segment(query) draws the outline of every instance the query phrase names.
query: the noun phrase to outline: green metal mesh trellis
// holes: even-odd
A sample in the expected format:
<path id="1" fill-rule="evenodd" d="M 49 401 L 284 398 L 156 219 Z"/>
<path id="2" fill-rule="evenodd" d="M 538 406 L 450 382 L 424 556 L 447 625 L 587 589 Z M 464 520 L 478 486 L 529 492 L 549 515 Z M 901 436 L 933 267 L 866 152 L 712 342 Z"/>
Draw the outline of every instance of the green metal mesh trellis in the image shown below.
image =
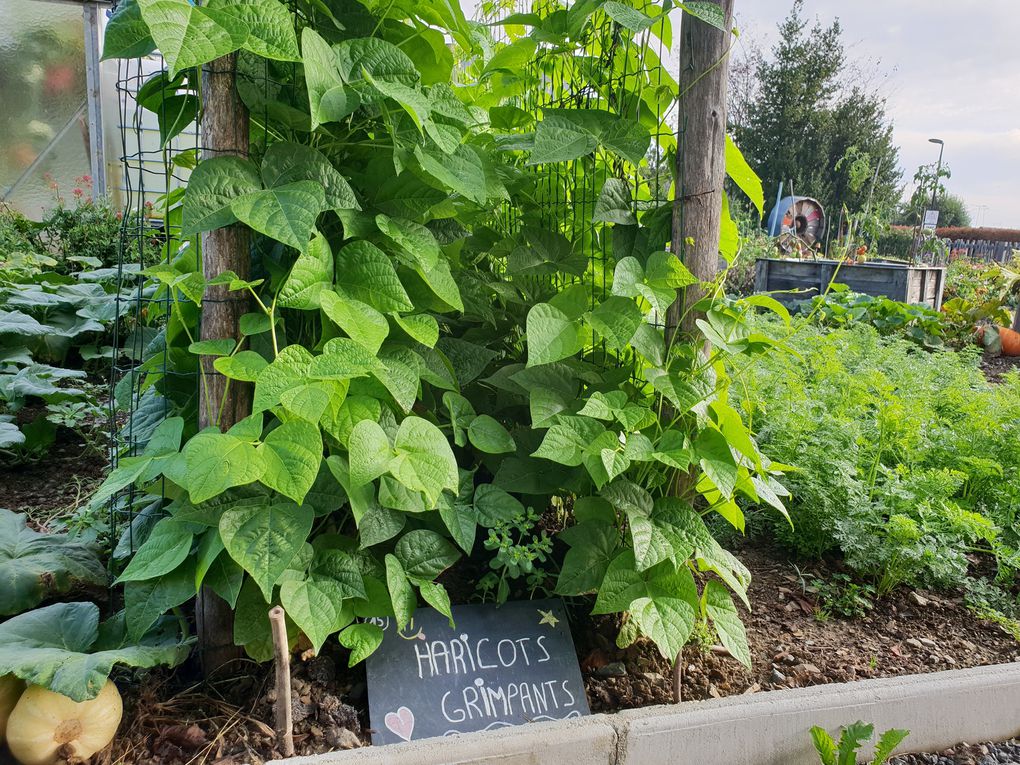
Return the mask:
<path id="1" fill-rule="evenodd" d="M 589 267 L 586 276 L 570 277 L 570 281 L 588 284 L 591 306 L 607 298 L 617 250 L 636 229 L 626 226 L 618 229 L 594 220 L 600 194 L 607 180 L 614 178 L 624 180 L 631 191 L 631 208 L 636 218 L 639 213 L 659 217 L 660 229 L 668 232 L 673 210 L 670 197 L 676 146 L 676 81 L 666 66 L 670 56 L 671 35 L 668 17 L 633 35 L 602 11 L 595 11 L 581 41 L 564 51 L 550 45 L 540 45 L 524 79 L 538 83 L 517 99 L 517 106 L 538 120 L 545 109 L 603 110 L 654 125 L 645 164 L 640 167 L 614 157 L 596 154 L 557 164 L 528 166 L 541 179 L 534 220 L 522 220 L 513 208 L 507 207 L 508 223 L 513 230 L 532 223 L 559 232 L 588 253 Z M 567 7 L 552 0 L 518 1 L 489 7 L 480 20 L 497 30 L 493 39 L 502 45 L 513 41 L 505 20 L 529 16 L 546 17 Z M 662 7 L 646 1 L 635 8 L 642 13 L 657 13 Z M 607 363 L 626 365 L 629 359 L 603 356 Z M 659 249 L 665 249 L 668 233 Z"/>

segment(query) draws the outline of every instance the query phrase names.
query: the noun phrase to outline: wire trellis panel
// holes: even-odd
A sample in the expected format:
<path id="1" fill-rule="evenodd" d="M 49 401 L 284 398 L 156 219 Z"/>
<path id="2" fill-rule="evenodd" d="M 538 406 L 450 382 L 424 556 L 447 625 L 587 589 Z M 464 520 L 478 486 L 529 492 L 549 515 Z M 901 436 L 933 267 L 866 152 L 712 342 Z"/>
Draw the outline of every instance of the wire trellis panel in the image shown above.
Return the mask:
<path id="1" fill-rule="evenodd" d="M 558 282 L 585 284 L 589 289 L 591 307 L 609 297 L 613 268 L 618 259 L 614 253 L 614 238 L 618 246 L 637 229 L 631 226 L 613 226 L 593 221 L 600 195 L 608 179 L 624 180 L 631 192 L 631 210 L 635 218 L 658 214 L 668 228 L 672 215 L 672 189 L 676 144 L 676 81 L 667 65 L 671 58 L 669 22 L 653 24 L 636 35 L 625 34 L 621 25 L 602 12 L 597 10 L 582 39 L 566 49 L 540 43 L 523 79 L 531 84 L 514 104 L 537 121 L 551 109 L 600 110 L 655 126 L 645 161 L 640 167 L 601 150 L 573 161 L 526 166 L 541 180 L 532 213 L 524 220 L 517 209 L 507 205 L 507 224 L 513 231 L 530 224 L 561 233 L 579 249 L 588 253 L 588 271 L 582 276 L 551 276 L 549 286 L 564 286 Z M 528 16 L 544 18 L 569 6 L 552 0 L 517 0 L 488 6 L 478 20 L 495 30 L 493 38 L 497 45 L 511 44 L 515 39 L 507 30 L 506 20 Z M 604 364 L 627 366 L 631 360 L 607 354 L 603 345 Z M 647 1 L 636 8 L 644 13 L 658 12 L 659 5 Z M 668 234 L 658 249 L 667 249 Z"/>

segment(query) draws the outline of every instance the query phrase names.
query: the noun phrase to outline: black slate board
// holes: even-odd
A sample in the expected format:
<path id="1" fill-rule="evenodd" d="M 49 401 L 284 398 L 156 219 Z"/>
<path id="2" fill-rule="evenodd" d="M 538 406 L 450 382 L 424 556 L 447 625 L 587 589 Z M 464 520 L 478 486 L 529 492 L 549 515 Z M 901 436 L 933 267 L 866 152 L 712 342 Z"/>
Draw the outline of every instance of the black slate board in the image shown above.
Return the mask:
<path id="1" fill-rule="evenodd" d="M 568 718 L 590 714 L 565 611 L 560 600 L 509 602 L 498 608 L 492 605 L 468 605 L 452 607 L 456 626 L 451 629 L 448 619 L 432 609 L 417 609 L 412 623 L 399 633 L 393 619 L 370 619 L 384 629 L 383 644 L 367 659 L 367 681 L 373 744 L 379 745 L 517 725 L 527 722 Z"/>

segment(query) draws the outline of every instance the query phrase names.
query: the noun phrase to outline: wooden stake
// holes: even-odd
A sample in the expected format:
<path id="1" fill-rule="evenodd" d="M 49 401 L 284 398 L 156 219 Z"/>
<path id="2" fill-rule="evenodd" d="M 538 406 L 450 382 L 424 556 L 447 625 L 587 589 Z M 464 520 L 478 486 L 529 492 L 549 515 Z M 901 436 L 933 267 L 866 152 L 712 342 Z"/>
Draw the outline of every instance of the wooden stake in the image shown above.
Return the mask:
<path id="1" fill-rule="evenodd" d="M 278 748 L 281 754 L 286 757 L 293 757 L 295 753 L 293 738 L 292 704 L 290 674 L 290 653 L 285 621 L 285 611 L 278 605 L 268 611 L 274 647 L 275 665 L 275 687 L 276 691 L 275 708 L 275 723 Z"/>
<path id="2" fill-rule="evenodd" d="M 679 704 L 682 700 L 683 655 L 682 647 L 679 653 L 675 660 L 673 667 L 673 687 L 674 703 Z"/>
<path id="3" fill-rule="evenodd" d="M 679 111 L 677 166 L 678 189 L 674 202 L 671 249 L 700 281 L 712 281 L 718 271 L 722 195 L 725 172 L 726 99 L 728 72 L 728 53 L 731 35 L 705 23 L 690 13 L 683 13 L 680 36 Z M 704 296 L 704 291 L 696 286 L 684 289 L 667 314 L 667 341 L 671 341 L 675 332 L 692 333 L 698 316 L 690 308 Z M 731 28 L 734 0 L 709 0 L 722 7 L 727 29 Z"/>
<path id="4" fill-rule="evenodd" d="M 718 274 L 723 185 L 725 180 L 725 141 L 727 122 L 727 85 L 731 34 L 718 29 L 685 12 L 682 17 L 680 39 L 679 106 L 677 166 L 677 192 L 674 199 L 671 249 L 701 282 L 711 282 Z M 693 336 L 700 313 L 690 309 L 705 296 L 705 291 L 697 285 L 683 289 L 666 314 L 666 343 Z M 690 471 L 678 476 L 672 488 L 675 496 L 685 496 L 696 483 L 697 473 Z M 679 703 L 682 698 L 682 673 L 683 653 L 682 648 L 673 665 L 674 702 Z M 731 29 L 734 0 L 709 0 L 721 7 L 727 30 Z"/>
<path id="5" fill-rule="evenodd" d="M 235 84 L 236 56 L 232 54 L 212 61 L 203 68 L 201 135 L 204 158 L 228 155 L 247 157 L 249 148 L 249 124 L 248 113 L 237 92 Z M 196 622 L 199 652 L 203 673 L 207 676 L 224 665 L 241 658 L 243 654 L 233 641 L 233 610 L 210 587 L 204 586 L 199 594 L 196 606 Z M 224 430 L 251 413 L 252 386 L 233 382 L 228 388 L 226 379 L 214 369 L 212 356 L 202 356 L 201 365 L 199 409 L 199 429 L 214 425 Z M 243 224 L 236 224 L 203 234 L 201 243 L 202 271 L 207 280 L 225 271 L 233 271 L 242 279 L 248 279 L 250 259 L 249 231 Z M 202 306 L 200 339 L 239 338 L 239 318 L 249 311 L 249 302 L 244 292 L 229 292 L 224 285 L 206 290 Z"/>

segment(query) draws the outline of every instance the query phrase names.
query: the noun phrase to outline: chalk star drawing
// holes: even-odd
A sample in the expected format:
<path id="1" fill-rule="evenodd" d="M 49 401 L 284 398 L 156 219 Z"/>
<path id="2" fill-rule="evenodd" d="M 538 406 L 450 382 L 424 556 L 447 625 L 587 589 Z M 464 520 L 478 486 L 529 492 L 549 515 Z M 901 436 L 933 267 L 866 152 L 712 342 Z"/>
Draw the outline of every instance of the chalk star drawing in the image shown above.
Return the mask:
<path id="1" fill-rule="evenodd" d="M 539 625 L 547 624 L 554 628 L 556 627 L 560 620 L 554 615 L 551 609 L 548 611 L 542 611 L 541 609 L 537 609 L 539 614 L 543 617 L 539 620 Z"/>

